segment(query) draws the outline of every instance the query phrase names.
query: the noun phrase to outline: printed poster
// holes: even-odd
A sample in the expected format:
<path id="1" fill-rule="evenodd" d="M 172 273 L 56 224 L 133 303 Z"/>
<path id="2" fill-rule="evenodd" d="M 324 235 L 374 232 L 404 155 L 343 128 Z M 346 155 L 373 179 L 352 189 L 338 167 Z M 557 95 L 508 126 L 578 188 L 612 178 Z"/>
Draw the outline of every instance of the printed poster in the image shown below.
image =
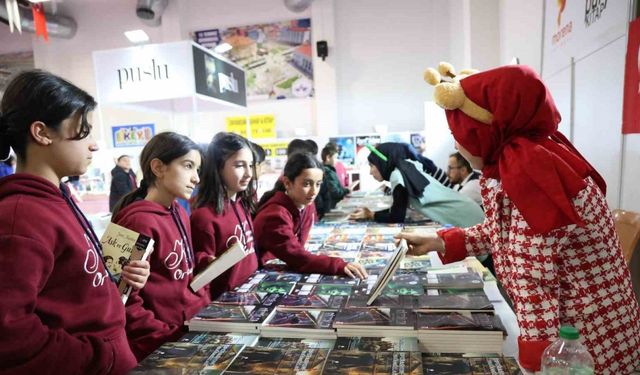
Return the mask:
<path id="1" fill-rule="evenodd" d="M 112 132 L 113 146 L 114 148 L 123 147 L 143 147 L 155 134 L 155 125 L 151 123 L 147 124 L 138 124 L 128 125 L 112 126 Z"/>
<path id="2" fill-rule="evenodd" d="M 210 48 L 227 42 L 232 48 L 223 54 L 232 61 L 242 67 L 246 73 L 246 82 L 247 96 L 251 98 L 259 98 L 278 99 L 311 97 L 314 95 L 311 38 L 311 18 L 263 24 L 197 31 L 194 34 L 196 41 Z"/>
<path id="3" fill-rule="evenodd" d="M 332 137 L 328 141 L 335 143 L 338 149 L 338 160 L 346 164 L 353 164 L 355 159 L 356 151 L 355 137 Z"/>

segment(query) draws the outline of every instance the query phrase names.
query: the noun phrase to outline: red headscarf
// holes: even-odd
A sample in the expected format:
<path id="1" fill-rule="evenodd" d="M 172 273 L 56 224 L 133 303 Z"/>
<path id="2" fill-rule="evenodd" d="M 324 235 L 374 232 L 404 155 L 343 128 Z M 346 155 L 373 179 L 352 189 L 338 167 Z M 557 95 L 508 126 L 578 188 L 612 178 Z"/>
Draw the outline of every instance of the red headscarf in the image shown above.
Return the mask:
<path id="1" fill-rule="evenodd" d="M 591 177 L 605 194 L 606 184 L 598 173 L 557 129 L 561 117 L 548 90 L 534 71 L 526 66 L 515 65 L 501 67 L 469 76 L 459 81 L 467 98 L 493 114 L 493 122 L 489 126 L 470 117 L 458 109 L 446 111 L 449 126 L 456 141 L 473 155 L 481 157 L 484 163 L 483 175 L 500 180 L 505 191 L 534 233 L 543 233 L 570 224 L 583 225 L 582 220 L 573 208 L 572 200 L 586 185 L 584 178 Z"/>

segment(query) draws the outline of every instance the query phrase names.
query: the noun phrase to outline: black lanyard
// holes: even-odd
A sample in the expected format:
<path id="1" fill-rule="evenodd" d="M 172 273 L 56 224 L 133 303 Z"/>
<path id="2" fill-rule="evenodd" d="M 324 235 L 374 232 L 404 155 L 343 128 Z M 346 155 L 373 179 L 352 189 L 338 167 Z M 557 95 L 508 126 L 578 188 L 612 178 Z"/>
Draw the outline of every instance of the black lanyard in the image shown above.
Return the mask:
<path id="1" fill-rule="evenodd" d="M 243 235 L 244 241 L 243 245 L 245 249 L 245 251 L 247 251 L 248 237 L 246 234 L 242 220 L 239 214 L 235 205 L 235 202 L 230 199 L 229 198 L 229 202 L 231 206 L 238 221 L 241 231 Z M 242 201 L 240 201 L 244 213 L 245 219 L 250 229 L 252 234 L 253 234 L 253 230 L 251 222 L 248 217 L 247 211 L 242 203 Z"/>
<path id="2" fill-rule="evenodd" d="M 99 256 L 101 261 L 111 280 L 115 282 L 116 281 L 114 277 L 106 265 L 103 254 L 101 244 L 90 223 L 86 218 L 82 212 L 73 200 L 69 195 L 68 189 L 65 185 L 61 183 L 60 187 L 63 197 L 68 205 L 71 209 L 76 219 L 89 239 Z"/>
<path id="3" fill-rule="evenodd" d="M 177 211 L 173 203 L 169 209 L 172 217 L 179 231 L 183 241 L 184 245 L 187 249 L 186 253 L 188 264 L 190 268 L 194 267 L 194 256 L 190 241 L 189 242 L 188 236 L 181 219 L 178 215 Z"/>

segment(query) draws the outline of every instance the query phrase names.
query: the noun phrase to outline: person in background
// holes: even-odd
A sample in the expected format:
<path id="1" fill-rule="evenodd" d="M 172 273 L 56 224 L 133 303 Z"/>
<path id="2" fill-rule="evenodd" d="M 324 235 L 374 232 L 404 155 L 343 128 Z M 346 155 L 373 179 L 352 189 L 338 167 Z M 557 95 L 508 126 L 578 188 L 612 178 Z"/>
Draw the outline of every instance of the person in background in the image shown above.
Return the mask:
<path id="1" fill-rule="evenodd" d="M 315 207 L 316 215 L 314 215 L 314 220 L 319 221 L 331 208 L 331 199 L 327 184 L 323 184 L 320 189 L 316 194 L 315 202 Z M 311 140 L 293 139 L 289 144 L 287 148 L 287 157 L 289 158 L 296 153 L 307 153 L 316 156 L 318 151 L 317 144 Z"/>
<path id="2" fill-rule="evenodd" d="M 251 147 L 254 155 L 255 161 L 255 171 L 256 169 L 255 182 L 263 172 L 262 168 L 265 164 L 266 158 L 266 154 L 264 148 L 258 144 L 254 143 L 255 142 L 250 142 Z"/>
<path id="3" fill-rule="evenodd" d="M 189 288 L 195 265 L 195 258 L 191 237 L 190 222 L 184 210 L 176 203 L 176 198 L 188 199 L 199 182 L 199 170 L 201 162 L 200 147 L 188 137 L 172 132 L 164 132 L 156 135 L 145 145 L 140 156 L 140 164 L 143 175 L 140 187 L 122 198 L 113 210 L 112 222 L 155 239 L 154 249 L 149 258 L 153 272 L 145 288 L 131 293 L 126 306 L 126 328 L 129 344 L 137 359 L 141 360 L 164 343 L 176 340 L 185 333 L 184 322 L 188 320 L 210 301 L 208 287 L 204 287 L 196 293 Z"/>
<path id="4" fill-rule="evenodd" d="M 331 209 L 335 208 L 337 203 L 350 193 L 353 187 L 346 188 L 342 186 L 336 173 L 335 167 L 338 151 L 336 145 L 330 142 L 323 149 L 321 153 L 324 169 L 323 184 L 326 184 L 326 189 L 329 193 L 329 208 Z"/>
<path id="5" fill-rule="evenodd" d="M 8 159 L 1 162 L 0 163 L 0 178 L 6 176 L 13 174 L 14 174 L 15 171 L 16 159 L 14 155 L 9 155 Z"/>
<path id="6" fill-rule="evenodd" d="M 89 222 L 71 198 L 61 180 L 64 176 L 85 174 L 98 147 L 92 136 L 90 119 L 96 103 L 89 94 L 66 80 L 41 70 L 30 70 L 19 73 L 8 83 L 0 104 L 0 160 L 7 159 L 12 148 L 17 156 L 17 172 L 0 180 L 0 302 L 0 374 L 125 374 L 137 364 L 127 342 L 125 330 L 125 310 L 118 290 L 103 259 L 101 245 Z M 132 260 L 120 276 L 135 288 L 142 288 L 149 276 L 149 262 Z"/>
<path id="7" fill-rule="evenodd" d="M 115 206 L 122 197 L 137 189 L 137 185 L 135 172 L 131 168 L 131 163 L 130 156 L 126 155 L 122 155 L 118 157 L 116 165 L 111 172 L 112 177 L 111 181 L 109 199 L 109 208 L 110 212 L 113 212 Z"/>
<path id="8" fill-rule="evenodd" d="M 318 146 L 314 141 L 308 140 L 297 139 L 293 139 L 288 145 L 287 150 L 287 157 L 289 157 L 295 153 L 300 152 L 305 153 L 309 153 L 313 155 L 317 155 L 318 151 Z"/>
<path id="9" fill-rule="evenodd" d="M 264 194 L 258 206 L 258 211 L 254 220 L 255 238 L 259 256 L 259 260 L 262 265 L 272 259 L 277 258 L 285 262 L 287 266 L 296 272 L 346 275 L 363 279 L 367 277 L 364 267 L 357 263 L 348 263 L 338 257 L 332 257 L 310 253 L 304 247 L 316 215 L 314 201 L 320 189 L 323 179 L 323 166 L 311 153 L 295 153 L 289 157 L 285 166 L 283 178 L 277 182 L 272 191 Z"/>
<path id="10" fill-rule="evenodd" d="M 458 150 L 470 163 L 473 168 L 482 171 L 481 186 L 487 221 L 473 227 L 443 229 L 436 234 L 402 233 L 397 237 L 407 239 L 411 254 L 419 255 L 431 250 L 439 251 L 445 263 L 460 260 L 469 255 L 492 253 L 498 277 L 512 301 L 520 330 L 518 341 L 520 365 L 528 371 L 540 371 L 542 351 L 557 337 L 561 325 L 572 325 L 580 331 L 580 339 L 594 358 L 596 374 L 630 374 L 640 362 L 640 310 L 631 286 L 629 269 L 623 258 L 613 219 L 605 198 L 606 184 L 602 177 L 558 130 L 561 117 L 546 86 L 531 68 L 520 65 L 510 65 L 474 74 L 442 84 L 435 73 L 428 73 L 429 83 L 437 84 L 435 101 L 445 108 L 448 122 Z M 448 96 L 437 94 L 446 91 Z"/>
<path id="11" fill-rule="evenodd" d="M 206 267 L 214 257 L 218 257 L 234 244 L 239 241 L 245 250 L 246 256 L 211 282 L 210 289 L 211 300 L 215 300 L 219 295 L 240 285 L 258 268 L 258 262 L 254 247 L 254 235 L 251 217 L 255 204 L 255 166 L 253 149 L 249 141 L 237 134 L 221 132 L 214 137 L 208 148 L 203 166 L 202 180 L 198 194 L 195 198 L 194 209 L 191 216 L 191 225 L 198 272 Z"/>
<path id="12" fill-rule="evenodd" d="M 454 185 L 453 189 L 469 197 L 481 206 L 482 206 L 482 201 L 480 183 L 479 184 L 480 173 L 474 171 L 468 161 L 458 152 L 457 152 L 450 155 L 448 162 L 448 177 L 450 182 Z"/>
<path id="13" fill-rule="evenodd" d="M 416 156 L 413 147 L 405 143 L 383 143 L 374 148 L 370 146 L 372 151 L 368 158 L 371 169 L 371 175 L 379 182 L 390 181 L 393 199 L 392 207 L 388 210 L 373 212 L 365 207 L 357 210 L 351 215 L 351 219 L 363 219 L 386 223 L 403 223 L 409 204 L 415 209 L 431 220 L 443 224 L 448 224 L 465 227 L 474 225 L 483 221 L 484 215 L 481 208 L 469 198 L 442 185 L 435 178 L 423 171 L 423 166 Z"/>

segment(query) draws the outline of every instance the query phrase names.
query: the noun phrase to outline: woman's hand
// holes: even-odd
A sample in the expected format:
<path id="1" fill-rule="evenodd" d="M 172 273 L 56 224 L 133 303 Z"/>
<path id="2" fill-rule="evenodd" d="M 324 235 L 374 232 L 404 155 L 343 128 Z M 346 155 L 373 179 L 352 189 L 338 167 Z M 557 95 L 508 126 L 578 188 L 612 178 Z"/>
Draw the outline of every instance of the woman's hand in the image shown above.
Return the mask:
<path id="1" fill-rule="evenodd" d="M 148 261 L 136 260 L 128 263 L 122 270 L 121 277 L 127 284 L 131 286 L 135 289 L 139 289 L 143 288 L 147 281 L 150 274 L 150 264 Z"/>
<path id="2" fill-rule="evenodd" d="M 374 212 L 365 207 L 357 209 L 349 216 L 349 219 L 354 220 L 373 220 L 374 218 Z"/>
<path id="3" fill-rule="evenodd" d="M 445 242 L 435 233 L 424 234 L 413 232 L 402 232 L 393 237 L 397 239 L 406 239 L 409 249 L 407 254 L 417 256 L 426 254 L 430 251 L 437 251 L 444 254 L 445 248 Z"/>
<path id="4" fill-rule="evenodd" d="M 361 264 L 357 263 L 348 263 L 345 267 L 343 272 L 352 278 L 367 279 L 368 275 L 365 269 Z"/>

